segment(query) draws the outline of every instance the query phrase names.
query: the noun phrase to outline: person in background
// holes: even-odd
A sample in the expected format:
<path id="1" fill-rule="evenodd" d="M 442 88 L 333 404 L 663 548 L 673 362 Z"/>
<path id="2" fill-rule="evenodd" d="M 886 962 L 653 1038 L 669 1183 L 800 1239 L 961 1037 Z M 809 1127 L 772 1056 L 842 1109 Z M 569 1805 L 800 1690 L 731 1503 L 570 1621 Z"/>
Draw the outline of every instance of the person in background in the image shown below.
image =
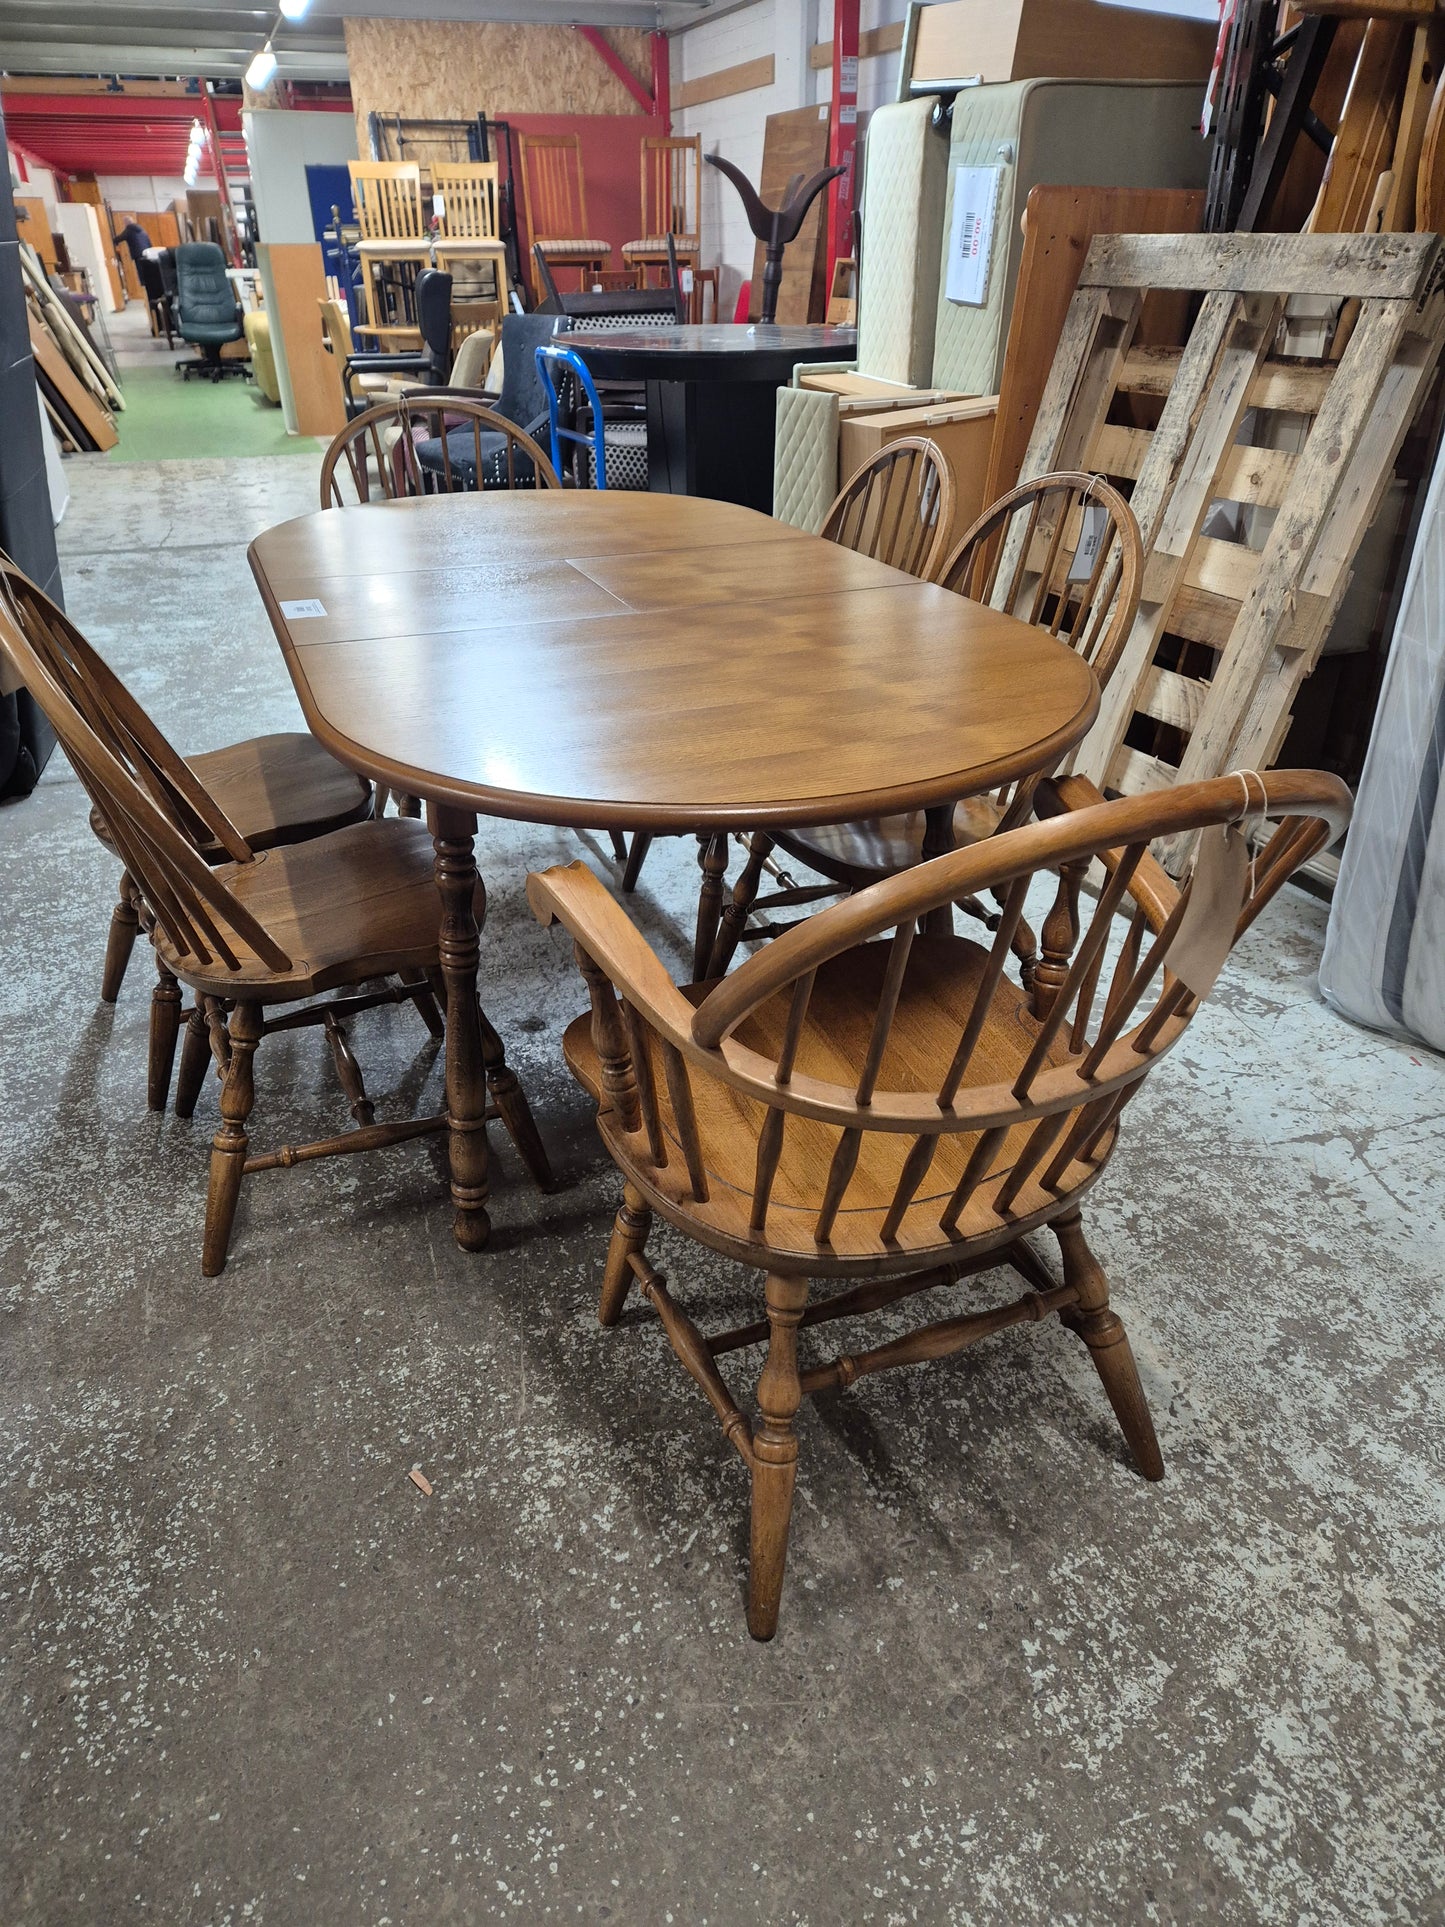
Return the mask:
<path id="1" fill-rule="evenodd" d="M 117 238 L 118 245 L 122 243 L 128 247 L 133 261 L 138 265 L 143 253 L 152 246 L 151 240 L 146 230 L 132 217 L 125 225 Z"/>

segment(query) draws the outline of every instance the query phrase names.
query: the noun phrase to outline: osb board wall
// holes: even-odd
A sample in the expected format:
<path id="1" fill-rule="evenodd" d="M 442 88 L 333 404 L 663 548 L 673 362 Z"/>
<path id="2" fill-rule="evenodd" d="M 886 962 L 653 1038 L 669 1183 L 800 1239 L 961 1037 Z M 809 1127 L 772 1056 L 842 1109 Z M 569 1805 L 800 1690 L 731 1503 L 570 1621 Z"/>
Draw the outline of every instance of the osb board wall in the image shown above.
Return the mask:
<path id="1" fill-rule="evenodd" d="M 639 104 L 581 36 L 568 26 L 349 18 L 344 22 L 351 92 L 357 115 L 359 153 L 368 155 L 367 116 L 372 112 L 423 118 L 470 120 L 481 110 L 494 117 L 525 115 L 639 115 Z M 608 41 L 642 81 L 650 85 L 650 49 L 644 28 L 607 28 Z"/>

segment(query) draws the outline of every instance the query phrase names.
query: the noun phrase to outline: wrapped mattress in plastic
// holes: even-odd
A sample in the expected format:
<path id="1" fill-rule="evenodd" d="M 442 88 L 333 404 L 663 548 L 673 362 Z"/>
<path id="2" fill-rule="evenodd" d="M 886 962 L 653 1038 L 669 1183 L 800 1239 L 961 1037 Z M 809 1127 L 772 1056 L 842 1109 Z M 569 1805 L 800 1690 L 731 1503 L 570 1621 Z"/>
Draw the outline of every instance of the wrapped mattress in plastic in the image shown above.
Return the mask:
<path id="1" fill-rule="evenodd" d="M 1445 792 L 1440 781 L 1445 753 L 1445 459 L 1444 454 L 1436 465 L 1420 522 L 1331 913 L 1319 978 L 1328 1003 L 1362 1025 L 1410 1036 L 1445 1052 Z"/>

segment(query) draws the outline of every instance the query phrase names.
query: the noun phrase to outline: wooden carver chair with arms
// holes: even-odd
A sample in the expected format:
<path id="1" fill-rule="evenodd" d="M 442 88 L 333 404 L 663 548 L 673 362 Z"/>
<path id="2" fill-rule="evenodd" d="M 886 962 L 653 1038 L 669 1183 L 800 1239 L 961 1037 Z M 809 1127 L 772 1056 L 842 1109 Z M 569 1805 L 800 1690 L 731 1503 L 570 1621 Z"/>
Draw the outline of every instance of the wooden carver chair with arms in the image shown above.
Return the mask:
<path id="1" fill-rule="evenodd" d="M 1088 660 L 1102 689 L 1114 671 L 1137 612 L 1143 575 L 1143 546 L 1136 518 L 1123 496 L 1101 477 L 1073 471 L 1044 475 L 1009 490 L 977 519 L 937 569 L 940 585 L 1044 629 Z M 709 976 L 725 973 L 752 915 L 792 909 L 844 890 L 858 890 L 936 854 L 924 811 L 752 837 L 747 861 L 723 912 L 708 966 Z M 957 848 L 1026 821 L 1039 772 L 999 793 L 960 801 L 947 827 Z M 774 865 L 775 849 L 829 880 L 823 885 L 800 883 Z M 783 888 L 764 898 L 758 895 L 764 868 L 774 868 Z M 1024 924 L 1017 933 L 1021 948 L 1032 942 Z"/>
<path id="2" fill-rule="evenodd" d="M 905 437 L 888 444 L 855 471 L 831 505 L 820 536 L 926 581 L 934 581 L 954 517 L 955 485 L 950 465 L 937 445 L 923 437 Z M 712 974 L 711 960 L 719 934 L 718 911 L 728 852 L 727 835 L 699 839 L 703 882 L 698 916 L 695 975 Z M 736 945 L 776 839 L 754 833 L 748 847 L 761 853 L 745 869 L 750 894 L 734 935 L 729 924 L 728 957 Z M 652 840 L 648 833 L 634 835 L 620 886 L 626 894 L 634 890 Z M 836 893 L 826 888 L 800 891 L 790 881 L 790 904 Z"/>
<path id="3" fill-rule="evenodd" d="M 635 1283 L 658 1313 L 679 1360 L 700 1386 L 752 1476 L 749 1631 L 764 1639 L 776 1630 L 798 1450 L 793 1420 L 803 1394 L 844 1387 L 873 1370 L 943 1358 L 1007 1325 L 1058 1315 L 1084 1341 L 1141 1472 L 1158 1479 L 1164 1464 L 1126 1336 L 1082 1227 L 1080 1205 L 1114 1152 L 1125 1107 L 1152 1065 L 1181 1037 L 1229 950 L 1298 864 L 1336 837 L 1349 818 L 1349 791 L 1333 775 L 1288 771 L 1241 775 L 1104 804 L 1081 778 L 1041 787 L 1045 820 L 1007 831 L 876 884 L 791 930 L 713 987 L 680 990 L 614 898 L 581 863 L 531 877 L 533 912 L 571 935 L 592 1008 L 565 1033 L 568 1066 L 599 1104 L 598 1129 L 624 1180 L 624 1198 L 607 1256 L 598 1315 L 611 1326 Z M 706 1337 L 643 1254 L 654 1212 L 698 1243 L 765 1274 L 764 1319 Z M 800 1367 L 798 1330 L 877 1309 L 1007 1264 L 1024 1276 L 1023 1297 L 935 1320 L 887 1343 Z M 992 889 L 1002 895 L 1002 919 L 987 948 L 966 937 L 919 934 L 931 910 Z M 1034 878 L 1056 892 L 1031 990 L 1010 977 L 1011 937 Z M 1178 888 L 1147 852 L 1154 838 L 1203 830 L 1211 884 Z M 764 1345 L 754 1425 L 736 1402 L 717 1365 L 727 1352 Z M 1239 819 L 1284 819 L 1251 868 Z M 1055 1232 L 1063 1261 L 1060 1279 L 1027 1240 L 1044 1225 Z M 1080 917 L 1080 884 L 1096 857 L 1107 875 L 1100 898 Z M 811 1280 L 835 1288 L 809 1305 Z"/>
<path id="4" fill-rule="evenodd" d="M 372 816 L 373 795 L 371 783 L 337 762 L 308 732 L 288 732 L 254 738 L 184 760 L 62 610 L 0 553 L 0 637 L 8 624 L 17 627 L 94 726 L 112 721 L 130 740 L 129 767 L 144 770 L 151 795 L 208 863 L 234 859 L 233 836 L 253 852 L 310 839 Z M 162 965 L 152 997 L 147 1095 L 150 1110 L 166 1108 L 181 1016 L 179 987 Z M 124 868 L 107 940 L 101 992 L 104 1002 L 116 1002 L 145 910 L 130 872 Z M 93 810 L 91 826 L 107 848 L 118 854 L 103 815 Z M 215 803 L 214 822 L 205 815 L 201 796 Z"/>
<path id="5" fill-rule="evenodd" d="M 211 1056 L 223 1073 L 220 1128 L 213 1141 L 203 1249 L 203 1272 L 214 1277 L 224 1269 L 243 1177 L 328 1156 L 379 1148 L 448 1128 L 447 1114 L 379 1123 L 340 1019 L 384 1003 L 413 1000 L 437 1037 L 443 1028 L 433 992 L 445 989 L 432 841 L 422 824 L 397 818 L 356 823 L 305 843 L 253 852 L 194 778 L 183 790 L 186 807 L 232 859 L 212 866 L 172 818 L 173 797 L 132 718 L 109 705 L 80 701 L 78 669 L 64 648 L 44 660 L 23 627 L 0 606 L 0 645 L 50 723 L 137 888 L 162 970 L 192 990 L 198 1004 L 182 1056 L 177 1109 L 189 1115 Z M 323 1026 L 357 1128 L 340 1136 L 252 1156 L 246 1126 L 254 1098 L 253 1058 L 264 1035 L 314 1024 Z M 494 1115 L 504 1122 L 535 1179 L 545 1189 L 552 1183 L 548 1159 L 498 1034 L 481 1018 L 482 1052 Z M 357 993 L 326 1003 L 311 1001 L 337 989 Z M 357 988 L 388 977 L 399 981 L 383 990 Z"/>

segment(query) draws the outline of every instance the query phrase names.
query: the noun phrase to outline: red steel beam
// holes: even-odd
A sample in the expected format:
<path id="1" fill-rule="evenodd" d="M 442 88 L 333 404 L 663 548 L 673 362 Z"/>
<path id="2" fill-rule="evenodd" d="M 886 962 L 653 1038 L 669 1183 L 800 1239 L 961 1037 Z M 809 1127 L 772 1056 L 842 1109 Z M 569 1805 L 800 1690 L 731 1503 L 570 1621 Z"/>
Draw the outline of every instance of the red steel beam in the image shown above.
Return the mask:
<path id="1" fill-rule="evenodd" d="M 646 115 L 657 114 L 657 103 L 654 95 L 646 88 L 596 27 L 580 25 L 574 28 L 635 98 Z"/>
<path id="2" fill-rule="evenodd" d="M 661 132 L 665 135 L 671 135 L 670 90 L 670 43 L 667 34 L 656 32 L 650 36 L 652 62 L 653 112 L 662 123 Z"/>
<path id="3" fill-rule="evenodd" d="M 830 119 L 829 163 L 847 169 L 830 187 L 826 286 L 831 292 L 834 264 L 853 252 L 852 221 L 855 202 L 855 174 L 857 127 L 857 87 L 860 19 L 860 0 L 833 0 L 832 97 Z"/>
<path id="4" fill-rule="evenodd" d="M 219 194 L 221 213 L 220 221 L 221 231 L 227 243 L 233 266 L 241 267 L 242 255 L 235 226 L 219 128 L 209 87 L 201 81 L 201 96 L 205 106 L 205 120 L 209 129 L 209 147 Z"/>

